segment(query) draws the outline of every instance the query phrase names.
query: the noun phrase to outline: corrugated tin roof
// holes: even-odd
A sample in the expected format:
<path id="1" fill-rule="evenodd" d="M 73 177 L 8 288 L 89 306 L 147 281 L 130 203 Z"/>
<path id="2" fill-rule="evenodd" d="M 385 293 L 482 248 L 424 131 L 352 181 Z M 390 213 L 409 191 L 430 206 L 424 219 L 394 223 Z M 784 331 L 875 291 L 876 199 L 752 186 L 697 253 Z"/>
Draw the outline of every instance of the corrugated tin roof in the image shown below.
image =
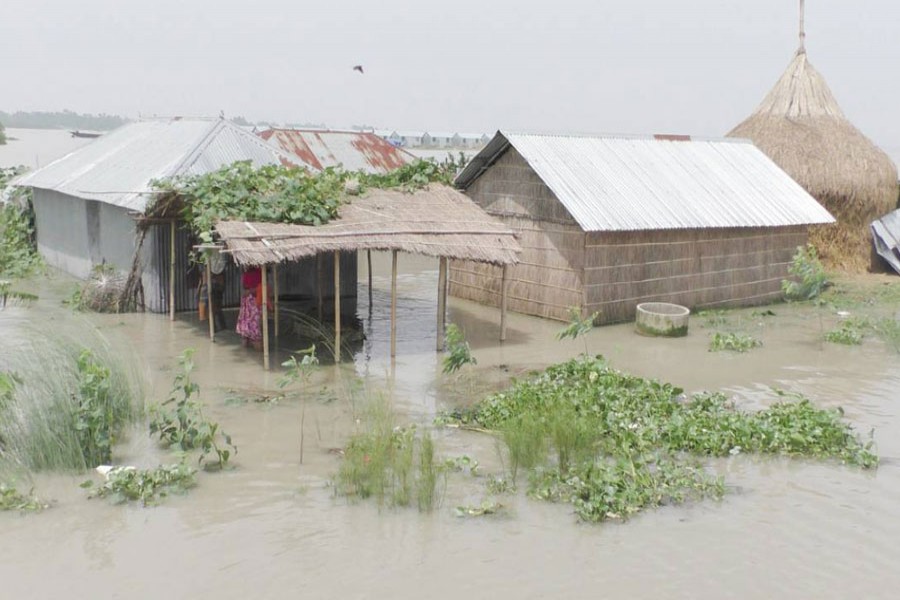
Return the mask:
<path id="1" fill-rule="evenodd" d="M 282 163 L 306 166 L 298 159 L 224 119 L 171 118 L 140 121 L 125 125 L 99 138 L 95 141 L 57 160 L 17 181 L 17 185 L 57 191 L 71 196 L 99 201 L 143 212 L 151 196 L 150 181 L 183 174 L 203 174 L 239 160 L 250 160 L 257 166 Z"/>
<path id="2" fill-rule="evenodd" d="M 830 223 L 835 220 L 816 200 L 749 141 L 733 139 L 708 140 L 679 136 L 560 135 L 498 132 L 457 177 L 456 184 L 466 189 L 511 146 L 518 151 L 585 231 L 612 231 L 738 227 L 764 227 Z"/>
<path id="3" fill-rule="evenodd" d="M 287 151 L 292 153 L 308 164 L 319 170 L 330 167 L 343 166 L 345 170 L 354 171 L 361 170 L 368 173 L 387 173 L 415 160 L 415 157 L 391 144 L 371 132 L 298 129 L 271 129 L 259 133 L 263 138 Z"/>

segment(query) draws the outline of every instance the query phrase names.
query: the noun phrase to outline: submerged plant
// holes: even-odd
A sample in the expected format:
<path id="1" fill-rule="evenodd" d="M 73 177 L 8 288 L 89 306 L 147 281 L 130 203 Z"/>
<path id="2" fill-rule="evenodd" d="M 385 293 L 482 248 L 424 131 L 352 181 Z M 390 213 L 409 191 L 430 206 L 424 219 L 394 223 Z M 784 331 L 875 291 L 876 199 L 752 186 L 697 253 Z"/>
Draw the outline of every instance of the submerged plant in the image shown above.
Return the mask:
<path id="1" fill-rule="evenodd" d="M 172 493 L 182 494 L 195 485 L 195 470 L 182 463 L 162 465 L 153 469 L 136 469 L 132 467 L 116 467 L 106 474 L 107 480 L 99 486 L 94 487 L 93 481 L 87 480 L 81 486 L 90 489 L 88 497 L 110 498 L 113 503 L 118 504 L 133 501 L 140 501 L 143 506 L 153 505 Z"/>
<path id="2" fill-rule="evenodd" d="M 318 365 L 319 361 L 316 352 L 316 346 L 314 344 L 307 348 L 296 352 L 291 356 L 289 360 L 282 363 L 282 367 L 286 367 L 287 373 L 276 383 L 279 387 L 283 388 L 293 384 L 299 381 L 308 382 L 314 367 Z M 302 358 L 298 361 L 297 356 Z"/>
<path id="3" fill-rule="evenodd" d="M 430 511 L 439 503 L 438 484 L 446 472 L 435 456 L 433 441 L 428 433 L 417 437 L 415 427 L 399 427 L 395 425 L 394 416 L 387 403 L 382 400 L 376 400 L 370 406 L 363 420 L 365 429 L 351 438 L 345 449 L 343 461 L 335 479 L 335 489 L 338 494 L 362 499 L 373 498 L 381 505 L 408 506 L 414 502 L 422 512 Z"/>
<path id="4" fill-rule="evenodd" d="M 599 317 L 600 312 L 595 312 L 583 318 L 581 312 L 577 307 L 569 307 L 569 324 L 564 328 L 558 332 L 556 338 L 562 340 L 569 338 L 573 340 L 584 336 L 592 330 L 596 321 Z M 585 338 L 585 355 L 588 351 L 587 342 Z"/>
<path id="5" fill-rule="evenodd" d="M 727 333 L 715 332 L 710 340 L 709 352 L 724 351 L 732 351 L 741 353 L 745 353 L 754 348 L 762 346 L 762 342 L 751 335 L 732 332 Z"/>
<path id="6" fill-rule="evenodd" d="M 225 466 L 232 455 L 238 452 L 229 435 L 219 429 L 219 425 L 206 419 L 202 412 L 202 404 L 195 398 L 199 391 L 199 385 L 194 382 L 191 376 L 194 366 L 192 358 L 194 350 L 189 348 L 183 352 L 179 359 L 181 370 L 174 378 L 173 388 L 168 399 L 160 404 L 150 406 L 150 434 L 157 436 L 164 444 L 186 451 L 197 449 L 201 451 L 199 462 L 201 463 L 212 453 L 215 457 L 215 462 L 207 462 L 207 468 L 221 468 Z"/>
<path id="7" fill-rule="evenodd" d="M 457 372 L 462 366 L 468 364 L 476 365 L 477 361 L 471 353 L 470 347 L 459 327 L 452 323 L 447 326 L 446 337 L 447 356 L 443 360 L 443 372 L 446 374 Z"/>
<path id="8" fill-rule="evenodd" d="M 828 284 L 828 280 L 824 268 L 819 259 L 815 247 L 808 243 L 805 247 L 801 246 L 798 247 L 788 271 L 794 279 L 782 281 L 782 290 L 786 300 L 810 300 L 820 295 Z"/>

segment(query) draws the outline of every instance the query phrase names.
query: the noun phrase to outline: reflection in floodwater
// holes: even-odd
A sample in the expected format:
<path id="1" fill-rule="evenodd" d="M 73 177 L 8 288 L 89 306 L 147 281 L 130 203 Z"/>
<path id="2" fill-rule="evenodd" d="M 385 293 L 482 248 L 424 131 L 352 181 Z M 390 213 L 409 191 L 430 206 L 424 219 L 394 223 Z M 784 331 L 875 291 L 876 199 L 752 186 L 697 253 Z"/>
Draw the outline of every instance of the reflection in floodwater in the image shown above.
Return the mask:
<path id="1" fill-rule="evenodd" d="M 900 584 L 897 541 L 900 537 L 900 446 L 900 364 L 877 341 L 853 348 L 821 343 L 820 312 L 789 306 L 776 307 L 777 317 L 750 323 L 765 346 L 745 355 L 707 352 L 708 332 L 697 318 L 685 339 L 636 337 L 630 325 L 599 328 L 587 335 L 588 352 L 603 354 L 618 368 L 694 390 L 723 389 L 751 408 L 772 402 L 771 387 L 804 393 L 820 405 L 840 406 L 863 435 L 873 428 L 884 463 L 874 474 L 830 464 L 744 456 L 712 462 L 731 487 L 725 500 L 648 512 L 623 525 L 579 525 L 567 506 L 542 504 L 517 495 L 506 499 L 511 517 L 471 521 L 453 517 L 453 507 L 483 500 L 483 482 L 473 477 L 449 488 L 442 508 L 427 516 L 412 510 L 388 510 L 335 498 L 327 483 L 341 460 L 334 452 L 355 429 L 360 407 L 373 395 L 388 396 L 404 419 L 426 425 L 440 408 L 471 401 L 531 369 L 564 360 L 584 350 L 583 340 L 559 342 L 554 337 L 562 324 L 510 314 L 508 342 L 500 346 L 497 310 L 451 299 L 449 320 L 463 328 L 479 364 L 450 377 L 441 374 L 440 356 L 434 352 L 437 262 L 401 255 L 398 355 L 393 365 L 389 357 L 389 260 L 377 256 L 371 316 L 364 284 L 360 287 L 358 317 L 365 335 L 352 361 L 319 367 L 303 397 L 261 402 L 233 402 L 239 395 L 277 395 L 278 370 L 263 372 L 260 357 L 227 331 L 212 345 L 194 315 L 182 315 L 174 324 L 158 314 L 89 316 L 114 342 L 138 351 L 155 400 L 168 393 L 177 354 L 195 346 L 196 376 L 210 417 L 220 422 L 239 446 L 234 469 L 220 474 L 200 474 L 198 488 L 157 508 L 118 507 L 85 498 L 77 485 L 84 476 L 38 476 L 35 491 L 58 502 L 50 511 L 25 517 L 0 513 L 0 598 L 157 597 L 164 588 L 167 597 L 280 598 L 294 596 L 364 598 L 595 598 L 599 596 L 639 598 L 891 598 Z M 0 312 L 0 336 L 14 335 L 17 322 L 36 319 L 63 326 L 74 317 L 57 304 L 69 284 L 43 281 L 39 305 Z M 477 457 L 486 473 L 501 469 L 491 437 L 459 430 L 438 430 L 435 435 L 441 455 Z M 132 465 L 166 459 L 139 430 L 117 454 Z M 283 338 L 271 363 L 276 366 L 295 349 Z"/>

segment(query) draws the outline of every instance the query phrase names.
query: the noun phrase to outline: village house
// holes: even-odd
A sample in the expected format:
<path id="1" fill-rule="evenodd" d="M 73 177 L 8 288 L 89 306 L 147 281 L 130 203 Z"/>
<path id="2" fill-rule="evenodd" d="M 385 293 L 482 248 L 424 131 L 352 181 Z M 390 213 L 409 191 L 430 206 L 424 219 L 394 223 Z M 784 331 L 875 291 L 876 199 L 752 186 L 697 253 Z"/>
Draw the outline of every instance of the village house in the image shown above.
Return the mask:
<path id="1" fill-rule="evenodd" d="M 103 263 L 122 273 L 130 272 L 137 258 L 145 308 L 157 313 L 196 309 L 195 284 L 189 255 L 196 241 L 183 223 L 175 220 L 146 220 L 144 216 L 155 200 L 153 181 L 180 175 L 194 175 L 210 172 L 237 161 L 248 160 L 255 166 L 287 164 L 318 171 L 295 156 L 222 118 L 166 118 L 128 123 L 17 181 L 17 185 L 32 188 L 38 249 L 47 263 L 77 277 L 87 279 L 94 267 Z M 284 295 L 312 295 L 316 264 L 297 263 L 279 272 Z M 235 306 L 240 300 L 240 277 L 236 266 L 229 261 L 226 273 L 225 306 Z M 350 291 L 349 279 L 356 266 L 355 253 L 340 257 Z M 321 268 L 330 268 L 332 256 L 327 256 Z M 324 292 L 333 295 L 333 287 Z"/>
<path id="2" fill-rule="evenodd" d="M 498 132 L 457 177 L 456 184 L 480 206 L 516 231 L 523 250 L 519 263 L 508 269 L 509 310 L 555 319 L 567 320 L 570 306 L 587 314 L 598 312 L 600 321 L 607 323 L 633 319 L 638 302 L 666 301 L 697 308 L 745 306 L 766 303 L 781 297 L 781 285 L 797 247 L 807 243 L 809 226 L 834 222 L 831 214 L 749 141 L 730 139 L 708 140 L 681 136 L 541 135 Z M 454 260 L 450 274 L 450 295 L 497 306 L 503 286 L 500 268 Z"/>
<path id="3" fill-rule="evenodd" d="M 258 133 L 262 138 L 293 154 L 302 161 L 316 170 L 339 166 L 349 171 L 361 171 L 372 174 L 384 174 L 401 167 L 415 160 L 414 156 L 372 132 L 347 130 L 293 129 L 269 129 Z"/>

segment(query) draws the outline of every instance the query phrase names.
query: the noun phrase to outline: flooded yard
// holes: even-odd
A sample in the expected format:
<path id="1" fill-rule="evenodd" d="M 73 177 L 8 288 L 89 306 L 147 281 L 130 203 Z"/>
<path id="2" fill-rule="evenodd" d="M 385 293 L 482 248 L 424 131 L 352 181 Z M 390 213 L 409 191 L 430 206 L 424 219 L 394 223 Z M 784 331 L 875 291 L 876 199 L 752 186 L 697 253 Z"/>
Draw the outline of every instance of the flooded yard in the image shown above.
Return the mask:
<path id="1" fill-rule="evenodd" d="M 199 473 L 197 488 L 154 507 L 114 506 L 101 499 L 87 500 L 78 475 L 35 476 L 35 493 L 54 505 L 36 514 L 0 513 L 0 596 L 14 598 L 141 598 L 146 597 L 311 598 L 774 598 L 893 598 L 900 583 L 900 504 L 900 362 L 896 353 L 874 338 L 857 347 L 825 343 L 822 335 L 839 320 L 833 310 L 806 305 L 776 305 L 771 316 L 749 309 L 728 314 L 764 343 L 747 354 L 708 351 L 711 328 L 695 315 L 687 338 L 661 339 L 636 336 L 632 324 L 598 328 L 576 341 L 556 341 L 561 324 L 511 313 L 507 341 L 499 345 L 499 311 L 450 298 L 449 320 L 463 328 L 478 363 L 452 375 L 441 374 L 441 355 L 435 353 L 437 262 L 400 255 L 397 361 L 389 358 L 390 281 L 383 256 L 377 256 L 371 313 L 364 277 L 360 278 L 358 315 L 367 336 L 351 363 L 317 366 L 306 394 L 280 397 L 279 369 L 264 373 L 259 356 L 226 331 L 211 345 L 195 314 L 183 314 L 174 322 L 155 314 L 76 315 L 59 303 L 72 284 L 60 278 L 33 284 L 42 299 L 32 307 L 0 310 L 0 337 L 10 339 L 33 321 L 64 329 L 83 317 L 98 327 L 122 352 L 136 351 L 148 384 L 148 403 L 163 400 L 170 389 L 179 353 L 195 347 L 196 378 L 207 413 L 232 435 L 240 451 L 223 473 Z M 470 403 L 514 377 L 585 352 L 604 355 L 616 369 L 676 384 L 688 391 L 723 390 L 742 407 L 759 408 L 776 400 L 772 388 L 804 394 L 821 407 L 843 406 L 847 419 L 863 437 L 873 430 L 882 464 L 872 472 L 825 462 L 743 455 L 709 462 L 729 486 L 724 499 L 646 511 L 623 523 L 579 523 L 568 504 L 545 504 L 519 494 L 503 496 L 506 512 L 483 519 L 458 519 L 453 509 L 460 504 L 480 504 L 485 495 L 482 478 L 501 469 L 494 437 L 472 431 L 435 429 L 436 450 L 443 458 L 466 455 L 479 461 L 483 477 L 455 477 L 433 514 L 337 498 L 330 483 L 341 462 L 337 449 L 345 445 L 368 398 L 387 397 L 404 421 L 428 426 L 439 411 Z M 114 455 L 123 464 L 154 466 L 167 458 L 140 426 Z M 271 362 L 278 365 L 294 348 L 284 340 Z"/>

